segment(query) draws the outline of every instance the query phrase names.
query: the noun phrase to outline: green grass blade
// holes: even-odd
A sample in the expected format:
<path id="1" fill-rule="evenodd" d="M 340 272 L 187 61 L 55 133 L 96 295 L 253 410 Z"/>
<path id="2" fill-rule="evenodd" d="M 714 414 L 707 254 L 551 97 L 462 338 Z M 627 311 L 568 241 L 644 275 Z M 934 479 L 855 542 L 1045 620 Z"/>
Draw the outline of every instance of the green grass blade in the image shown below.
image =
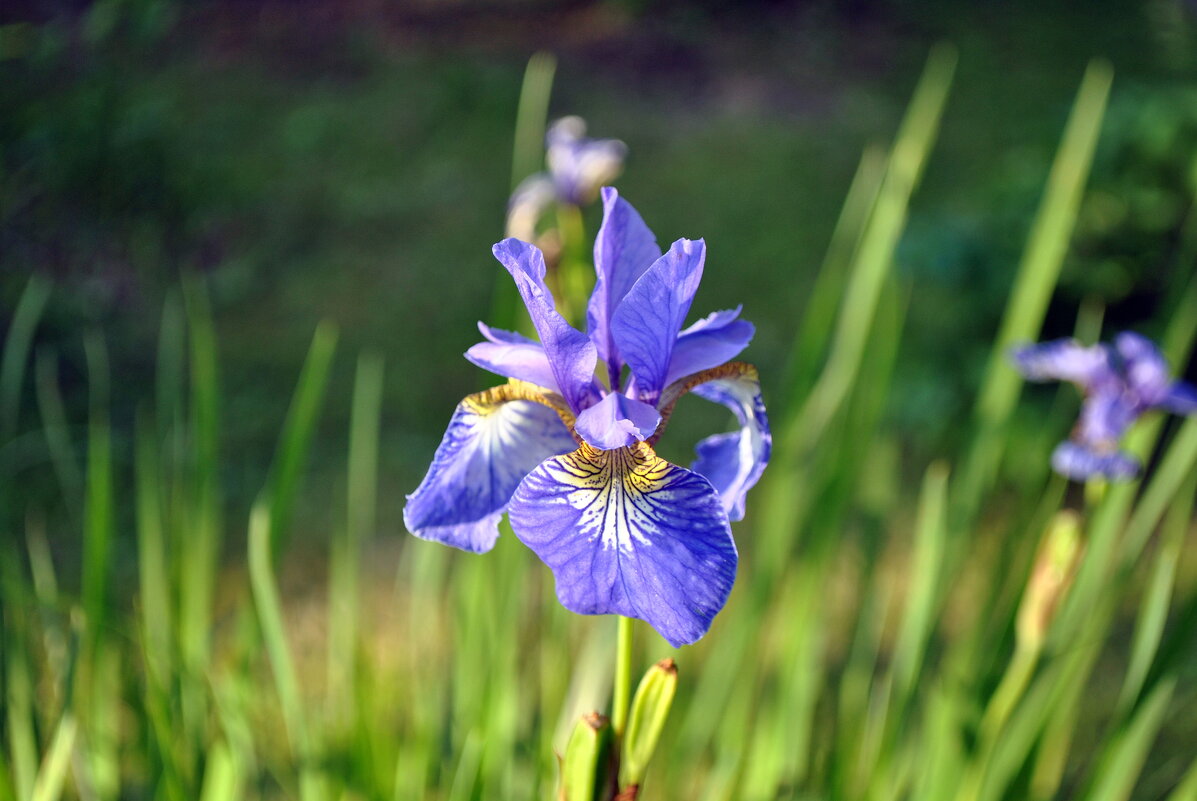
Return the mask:
<path id="1" fill-rule="evenodd" d="M 36 394 L 43 431 L 66 506 L 72 513 L 73 519 L 80 519 L 80 507 L 79 500 L 83 479 L 78 459 L 70 440 L 70 431 L 58 382 L 57 359 L 53 351 L 46 348 L 39 348 L 37 352 L 35 371 Z"/>
<path id="2" fill-rule="evenodd" d="M 114 527 L 114 494 L 108 405 L 109 391 L 109 370 L 107 350 L 102 339 L 96 334 L 85 339 L 88 368 L 91 412 L 89 425 L 84 527 L 82 596 L 90 640 L 94 642 L 104 624 L 111 568 Z"/>
<path id="3" fill-rule="evenodd" d="M 1086 70 L 1051 171 L 989 360 L 974 412 L 978 431 L 961 474 L 957 497 L 964 519 L 971 518 L 1003 455 L 1002 431 L 1017 402 L 1023 380 L 1008 362 L 1008 350 L 1017 343 L 1033 341 L 1037 338 L 1069 244 L 1098 139 L 1113 74 L 1107 63 L 1095 60 Z"/>
<path id="4" fill-rule="evenodd" d="M 58 602 L 58 582 L 44 520 L 40 515 L 27 515 L 26 537 L 30 571 L 36 600 L 46 612 L 55 608 Z"/>
<path id="5" fill-rule="evenodd" d="M 240 767 L 236 758 L 224 742 L 218 742 L 208 753 L 207 761 L 200 801 L 237 801 L 242 798 L 242 778 L 240 774 Z"/>
<path id="6" fill-rule="evenodd" d="M 337 339 L 337 330 L 331 323 L 322 322 L 317 328 L 282 430 L 265 492 L 271 516 L 270 527 L 274 552 L 278 553 L 284 543 L 297 490 L 326 389 Z"/>
<path id="7" fill-rule="evenodd" d="M 1091 786 L 1088 792 L 1082 796 L 1087 801 L 1128 801 L 1147 755 L 1160 730 L 1168 711 L 1176 683 L 1174 677 L 1162 682 L 1151 692 L 1126 728 L 1115 738 L 1099 763 Z"/>
<path id="8" fill-rule="evenodd" d="M 74 716 L 68 713 L 62 717 L 57 726 L 47 754 L 40 768 L 30 797 L 31 801 L 56 801 L 61 797 L 67 773 L 70 768 L 70 758 L 75 745 L 78 732 L 78 723 Z"/>
<path id="9" fill-rule="evenodd" d="M 361 544 L 375 529 L 378 451 L 383 388 L 383 359 L 376 355 L 363 355 L 358 361 L 351 414 L 347 488 L 347 519 L 344 536 L 334 539 L 330 564 L 328 653 L 327 657 L 328 705 L 331 713 L 344 715 L 351 709 L 356 693 L 355 686 L 361 597 L 358 585 Z"/>
<path id="10" fill-rule="evenodd" d="M 941 45 L 932 51 L 896 140 L 881 190 L 855 256 L 853 271 L 846 288 L 827 362 L 816 385 L 797 416 L 782 430 L 782 442 L 796 454 L 804 453 L 822 432 L 851 390 L 861 364 L 876 308 L 901 234 L 904 229 L 910 200 L 936 137 L 956 64 L 955 49 Z"/>
<path id="11" fill-rule="evenodd" d="M 1193 472 L 1173 501 L 1164 524 L 1164 533 L 1137 617 L 1131 647 L 1131 655 L 1117 707 L 1120 712 L 1126 712 L 1139 696 L 1158 649 L 1163 634 L 1183 545 L 1192 516 L 1197 488 L 1197 472 Z"/>
<path id="12" fill-rule="evenodd" d="M 556 66 L 556 57 L 549 52 L 534 53 L 527 64 L 520 93 L 513 144 L 511 190 L 515 189 L 524 179 L 544 169 L 545 137 L 549 104 Z M 489 319 L 497 326 L 512 330 L 527 328 L 529 324 L 517 288 L 504 271 L 497 271 L 493 288 Z"/>
<path id="13" fill-rule="evenodd" d="M 121 733 L 119 720 L 122 704 L 121 679 L 122 652 L 118 646 L 119 640 L 105 636 L 99 640 L 89 673 L 86 717 L 80 719 L 85 728 L 81 733 L 82 757 L 86 764 L 89 783 L 93 788 L 98 799 L 114 799 L 119 797 L 121 780 L 120 767 Z"/>
<path id="14" fill-rule="evenodd" d="M 197 280 L 185 284 L 185 299 L 190 349 L 192 423 L 195 440 L 196 473 L 197 481 L 204 483 L 214 480 L 218 455 L 219 407 L 220 384 L 218 375 L 216 338 L 208 299 L 204 285 Z M 170 381 L 170 362 L 173 356 L 164 356 L 166 374 L 159 377 L 163 381 Z M 164 319 L 162 341 L 167 343 L 172 335 Z M 170 408 L 160 408 L 158 414 L 170 415 Z M 167 344 L 160 347 L 160 351 L 171 346 Z"/>
<path id="15" fill-rule="evenodd" d="M 384 360 L 379 354 L 365 354 L 359 358 L 355 382 L 350 430 L 348 478 L 348 521 L 347 530 L 352 541 L 359 543 L 374 533 L 375 523 L 379 444 L 383 396 Z"/>
<path id="16" fill-rule="evenodd" d="M 542 168 L 544 156 L 544 142 L 549 104 L 556 66 L 556 57 L 548 52 L 542 51 L 536 53 L 530 58 L 525 71 L 518 105 L 513 148 L 511 189 L 514 190 L 519 183 Z"/>
<path id="17" fill-rule="evenodd" d="M 19 300 L 11 320 L 0 359 L 0 443 L 9 441 L 15 435 L 19 420 L 22 385 L 35 330 L 50 294 L 50 282 L 35 273 L 28 282 Z"/>
<path id="18" fill-rule="evenodd" d="M 773 459 L 761 487 L 758 505 L 761 563 L 777 567 L 785 562 L 785 553 L 816 497 L 820 471 L 801 469 L 812 449 L 831 429 L 828 424 L 841 408 L 855 384 L 874 325 L 874 317 L 892 265 L 894 250 L 905 224 L 909 202 L 937 133 L 955 68 L 956 52 L 945 45 L 933 49 L 901 126 L 889 158 L 883 183 L 853 258 L 851 272 L 839 310 L 828 358 L 813 389 L 801 408 L 793 409 L 775 430 Z M 772 584 L 769 580 L 758 582 L 762 596 L 767 596 Z"/>
<path id="19" fill-rule="evenodd" d="M 1121 556 L 1124 563 L 1132 562 L 1137 559 L 1150 535 L 1164 515 L 1168 505 L 1176 495 L 1197 460 L 1197 420 L 1191 419 L 1184 423 L 1148 484 L 1127 525 L 1123 539 Z"/>
<path id="20" fill-rule="evenodd" d="M 143 414 L 138 420 L 136 436 L 136 509 L 138 549 L 139 606 L 141 614 L 141 624 L 149 670 L 160 681 L 166 681 L 171 673 L 170 659 L 172 644 L 169 575 L 161 502 L 162 493 L 155 430 Z"/>
<path id="21" fill-rule="evenodd" d="M 447 797 L 448 801 L 468 801 L 473 797 L 478 778 L 483 746 L 482 738 L 477 730 L 473 730 L 466 737 L 457 762 L 449 792 Z"/>
<path id="22" fill-rule="evenodd" d="M 1192 762 L 1181 780 L 1167 798 L 1166 801 L 1197 801 L 1197 757 Z"/>
<path id="23" fill-rule="evenodd" d="M 185 368 L 187 325 L 183 307 L 177 292 L 170 292 L 164 303 L 159 332 L 155 374 L 155 413 L 159 426 L 159 435 L 164 436 L 168 425 L 182 409 L 185 386 Z M 214 371 L 214 360 L 207 355 L 210 351 L 205 350 L 200 372 Z M 216 382 L 210 379 L 205 386 L 214 387 Z M 205 337 L 211 334 L 206 331 L 199 336 Z M 205 346 L 212 345 L 208 341 Z"/>
<path id="24" fill-rule="evenodd" d="M 216 564 L 220 553 L 219 430 L 219 385 L 216 338 L 204 285 L 197 280 L 184 284 L 184 299 L 190 345 L 190 426 L 193 442 L 189 459 L 190 479 L 178 503 L 188 511 L 174 527 L 173 545 L 178 549 L 179 618 L 178 623 L 179 648 L 185 663 L 194 675 L 202 675 L 208 663 Z M 199 696 L 193 691 L 188 706 L 195 709 Z M 160 415 L 171 415 L 171 409 L 158 409 Z"/>
<path id="25" fill-rule="evenodd" d="M 959 783 L 961 770 L 966 760 L 960 735 L 964 706 L 955 687 L 933 687 L 925 710 L 920 740 L 922 752 L 927 755 L 926 762 L 916 770 L 912 798 L 921 801 L 947 801 Z"/>
<path id="26" fill-rule="evenodd" d="M 1061 654 L 1035 678 L 1019 705 L 1010 716 L 985 763 L 981 766 L 979 792 L 975 797 L 983 801 L 994 801 L 1001 798 L 1026 762 L 1050 717 L 1066 706 L 1070 695 L 1083 690 L 1100 652 L 1100 640 L 1091 639 L 1075 644 L 1070 650 Z M 1108 602 L 1092 612 L 1094 619 L 1100 622 L 1108 620 L 1113 608 Z M 959 801 L 969 796 L 957 795 Z"/>
<path id="27" fill-rule="evenodd" d="M 34 683 L 27 650 L 15 619 L 21 594 L 24 590 L 13 574 L 16 566 L 5 566 L 4 649 L 5 668 L 4 687 L 7 755 L 17 796 L 21 799 L 31 798 L 37 774 L 37 742 L 34 724 Z"/>
<path id="28" fill-rule="evenodd" d="M 895 649 L 893 665 L 896 710 L 903 710 L 921 670 L 923 655 L 934 624 L 934 615 L 937 590 L 942 578 L 941 568 L 945 543 L 945 515 L 948 469 L 945 463 L 933 463 L 924 476 L 915 533 L 913 564 L 909 574 L 908 595 Z"/>
<path id="29" fill-rule="evenodd" d="M 283 621 L 282 608 L 272 566 L 270 522 L 272 516 L 268 507 L 260 500 L 251 511 L 248 536 L 248 563 L 250 583 L 264 646 L 271 666 L 276 690 L 291 750 L 302 777 L 309 769 L 312 752 L 312 743 L 302 702 L 296 670 L 290 651 Z"/>
<path id="30" fill-rule="evenodd" d="M 1056 797 L 1068 766 L 1068 759 L 1077 726 L 1083 698 L 1083 686 L 1078 686 L 1061 704 L 1059 709 L 1049 719 L 1036 755 L 1029 786 L 1030 801 L 1048 801 Z"/>
<path id="31" fill-rule="evenodd" d="M 851 269 L 852 261 L 880 192 L 887 162 L 886 153 L 879 147 L 870 147 L 864 151 L 832 234 L 828 249 L 804 308 L 804 314 L 790 350 L 789 364 L 780 385 L 786 394 L 785 409 L 791 409 L 798 403 L 815 379 L 818 361 L 824 356 L 833 331 L 838 303 Z"/>

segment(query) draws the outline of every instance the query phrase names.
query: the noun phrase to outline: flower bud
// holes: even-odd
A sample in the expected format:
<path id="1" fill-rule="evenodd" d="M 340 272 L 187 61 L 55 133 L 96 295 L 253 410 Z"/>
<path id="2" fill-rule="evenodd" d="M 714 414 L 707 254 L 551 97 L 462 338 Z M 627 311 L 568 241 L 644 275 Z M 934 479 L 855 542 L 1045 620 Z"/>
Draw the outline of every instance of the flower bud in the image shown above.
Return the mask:
<path id="1" fill-rule="evenodd" d="M 609 792 L 600 797 L 600 792 L 608 782 L 612 771 L 610 764 L 612 732 L 608 718 L 596 712 L 591 712 L 581 717 L 571 734 L 561 766 L 562 777 L 559 801 L 595 801 L 602 797 L 609 797 Z"/>
<path id="2" fill-rule="evenodd" d="M 1035 651 L 1040 649 L 1060 602 L 1070 587 L 1083 549 L 1081 539 L 1081 519 L 1074 511 L 1060 511 L 1051 521 L 1038 548 L 1033 568 L 1018 611 L 1016 629 L 1019 648 Z"/>
<path id="3" fill-rule="evenodd" d="M 666 658 L 649 669 L 640 683 L 631 704 L 620 766 L 620 788 L 628 788 L 641 783 L 668 716 L 676 690 L 678 680 L 676 664 L 673 660 Z"/>

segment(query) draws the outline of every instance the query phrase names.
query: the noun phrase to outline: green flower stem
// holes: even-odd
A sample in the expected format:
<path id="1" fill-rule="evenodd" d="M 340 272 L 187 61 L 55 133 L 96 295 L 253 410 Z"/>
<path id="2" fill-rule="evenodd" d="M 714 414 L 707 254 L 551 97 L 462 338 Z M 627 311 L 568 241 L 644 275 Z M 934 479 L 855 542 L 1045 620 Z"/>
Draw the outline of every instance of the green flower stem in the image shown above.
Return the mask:
<path id="1" fill-rule="evenodd" d="M 557 221 L 561 247 L 560 259 L 556 269 L 557 287 L 556 296 L 559 308 L 566 319 L 582 325 L 591 288 L 591 282 L 587 275 L 592 272 L 587 252 L 585 223 L 580 208 L 571 204 L 562 203 L 558 205 Z"/>
<path id="2" fill-rule="evenodd" d="M 611 721 L 614 734 L 616 738 L 622 737 L 626 726 L 630 697 L 632 665 L 632 619 L 619 615 L 618 624 Z"/>

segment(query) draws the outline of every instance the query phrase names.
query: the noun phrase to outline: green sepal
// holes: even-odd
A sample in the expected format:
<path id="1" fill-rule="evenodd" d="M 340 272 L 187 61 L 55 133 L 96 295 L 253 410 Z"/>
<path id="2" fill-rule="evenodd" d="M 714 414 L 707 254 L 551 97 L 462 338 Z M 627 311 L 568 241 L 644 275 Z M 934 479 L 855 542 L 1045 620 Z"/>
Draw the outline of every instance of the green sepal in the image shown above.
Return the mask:
<path id="1" fill-rule="evenodd" d="M 612 730 L 608 718 L 596 712 L 592 712 L 580 718 L 571 735 L 561 765 L 561 786 L 559 796 L 560 801 L 598 801 L 601 791 L 608 789 L 612 771 L 610 762 L 612 753 Z"/>
<path id="2" fill-rule="evenodd" d="M 672 659 L 664 659 L 649 669 L 642 680 L 632 701 L 627 727 L 623 742 L 622 758 L 620 764 L 620 787 L 627 787 L 640 784 L 666 722 L 676 691 L 678 680 L 676 664 Z"/>

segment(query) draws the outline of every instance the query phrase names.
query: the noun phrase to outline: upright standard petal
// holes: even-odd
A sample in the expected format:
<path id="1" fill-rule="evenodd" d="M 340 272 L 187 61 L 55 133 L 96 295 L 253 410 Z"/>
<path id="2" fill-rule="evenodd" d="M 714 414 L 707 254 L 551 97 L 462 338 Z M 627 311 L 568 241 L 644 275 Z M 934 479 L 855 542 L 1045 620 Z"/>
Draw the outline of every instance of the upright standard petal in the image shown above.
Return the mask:
<path id="1" fill-rule="evenodd" d="M 409 495 L 403 513 L 406 527 L 415 536 L 474 552 L 490 551 L 498 535 L 498 522 L 519 482 L 544 459 L 576 449 L 576 442 L 555 409 L 529 399 L 536 394 L 528 389 L 508 384 L 466 397 L 457 407 L 425 478 L 413 494 Z"/>
<path id="2" fill-rule="evenodd" d="M 479 321 L 479 330 L 488 341 L 473 346 L 465 354 L 466 359 L 478 366 L 495 374 L 528 382 L 561 393 L 550 363 L 542 345 L 518 333 L 489 327 Z"/>
<path id="3" fill-rule="evenodd" d="M 1113 377 L 1108 348 L 1104 345 L 1084 346 L 1074 339 L 1062 339 L 1016 348 L 1011 355 L 1019 371 L 1029 380 L 1036 381 L 1062 380 L 1088 387 Z"/>
<path id="4" fill-rule="evenodd" d="M 1154 406 L 1158 404 L 1167 396 L 1171 383 L 1168 365 L 1163 355 L 1151 340 L 1132 332 L 1123 332 L 1116 337 L 1114 347 L 1122 362 L 1122 368 L 1128 388 L 1135 394 L 1144 407 Z"/>
<path id="5" fill-rule="evenodd" d="M 701 639 L 728 598 L 735 577 L 738 555 L 719 498 L 705 477 L 661 460 L 646 443 L 606 452 L 583 444 L 576 452 L 547 459 L 518 486 L 509 508 L 513 530 L 554 572 L 558 599 L 569 610 L 583 614 L 618 614 L 645 620 L 675 647 Z"/>
<path id="6" fill-rule="evenodd" d="M 749 322 L 737 319 L 742 307 L 731 310 L 717 311 L 687 328 L 680 333 L 674 345 L 671 360 L 665 381 L 665 387 L 681 378 L 725 363 L 736 357 L 750 342 L 755 332 L 754 326 Z"/>
<path id="7" fill-rule="evenodd" d="M 587 309 L 587 327 L 591 340 L 595 343 L 599 357 L 608 364 L 608 373 L 612 377 L 611 388 L 616 391 L 622 364 L 611 330 L 611 318 L 620 303 L 634 284 L 662 254 L 654 235 L 634 208 L 612 187 L 604 187 L 602 191 L 603 207 L 603 220 L 594 244 L 594 258 L 596 281 Z"/>
<path id="8" fill-rule="evenodd" d="M 640 400 L 655 404 L 666 382 L 674 344 L 700 282 L 706 253 L 704 240 L 679 239 L 636 282 L 614 312 L 611 323 L 613 337 L 622 358 L 631 367 Z"/>
<path id="9" fill-rule="evenodd" d="M 612 392 L 601 401 L 581 412 L 577 417 L 575 431 L 589 444 L 602 449 L 621 448 L 646 439 L 653 435 L 661 419 L 656 408 L 617 392 Z"/>
<path id="10" fill-rule="evenodd" d="M 586 335 L 571 326 L 556 309 L 552 296 L 545 282 L 546 268 L 542 252 L 537 247 L 516 239 L 508 238 L 494 245 L 493 253 L 513 277 L 539 336 L 561 393 L 575 414 L 599 399 L 593 376 L 597 356 L 595 348 Z"/>

